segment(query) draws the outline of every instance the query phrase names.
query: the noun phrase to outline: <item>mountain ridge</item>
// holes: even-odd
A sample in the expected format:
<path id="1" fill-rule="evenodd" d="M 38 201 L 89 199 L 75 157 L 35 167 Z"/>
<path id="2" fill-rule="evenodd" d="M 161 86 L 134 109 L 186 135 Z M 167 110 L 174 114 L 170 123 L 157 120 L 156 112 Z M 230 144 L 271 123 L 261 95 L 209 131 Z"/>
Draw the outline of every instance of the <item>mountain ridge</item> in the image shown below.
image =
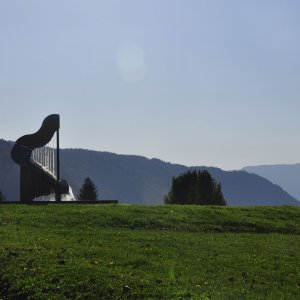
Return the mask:
<path id="1" fill-rule="evenodd" d="M 266 165 L 248 166 L 243 168 L 242 170 L 261 176 L 269 180 L 275 184 L 278 184 L 292 196 L 296 199 L 300 201 L 300 186 L 299 182 L 300 174 L 300 163 L 296 163 L 294 164 L 282 164 Z"/>
<path id="2" fill-rule="evenodd" d="M 299 205 L 300 203 L 286 192 L 282 188 L 259 176 L 242 171 L 224 171 L 216 167 L 210 167 L 200 166 L 188 167 L 183 165 L 166 162 L 156 158 L 147 158 L 137 155 L 118 154 L 105 151 L 100 151 L 77 148 L 68 148 L 60 150 L 61 166 L 61 177 L 67 180 L 74 191 L 75 195 L 77 195 L 85 177 L 90 176 L 97 186 L 99 194 L 102 199 L 118 199 L 122 203 L 149 204 L 162 204 L 164 195 L 168 192 L 171 185 L 172 177 L 191 169 L 207 169 L 215 179 L 222 184 L 222 190 L 229 205 Z M 0 187 L 8 200 L 14 200 L 19 198 L 19 167 L 10 159 L 10 150 L 14 143 L 0 140 Z"/>

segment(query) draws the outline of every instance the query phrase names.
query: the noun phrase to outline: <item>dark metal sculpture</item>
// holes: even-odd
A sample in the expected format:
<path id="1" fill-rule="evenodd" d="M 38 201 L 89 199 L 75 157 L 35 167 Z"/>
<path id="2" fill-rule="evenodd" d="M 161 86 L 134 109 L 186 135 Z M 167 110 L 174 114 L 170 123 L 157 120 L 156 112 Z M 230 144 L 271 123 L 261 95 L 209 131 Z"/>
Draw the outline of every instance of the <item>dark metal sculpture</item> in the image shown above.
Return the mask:
<path id="1" fill-rule="evenodd" d="M 69 187 L 66 181 L 60 178 L 59 145 L 59 138 L 60 118 L 58 114 L 52 114 L 45 118 L 40 129 L 35 133 L 20 137 L 16 142 L 11 152 L 11 157 L 16 163 L 20 165 L 20 202 L 31 202 L 36 198 L 53 194 L 55 197 L 56 201 L 60 201 L 62 194 L 69 194 Z M 53 148 L 45 147 L 52 139 L 56 132 L 56 155 L 54 156 Z M 45 167 L 43 162 L 48 163 L 49 168 Z M 45 153 L 51 153 L 51 161 L 48 154 Z M 40 159 L 35 160 L 35 156 Z"/>

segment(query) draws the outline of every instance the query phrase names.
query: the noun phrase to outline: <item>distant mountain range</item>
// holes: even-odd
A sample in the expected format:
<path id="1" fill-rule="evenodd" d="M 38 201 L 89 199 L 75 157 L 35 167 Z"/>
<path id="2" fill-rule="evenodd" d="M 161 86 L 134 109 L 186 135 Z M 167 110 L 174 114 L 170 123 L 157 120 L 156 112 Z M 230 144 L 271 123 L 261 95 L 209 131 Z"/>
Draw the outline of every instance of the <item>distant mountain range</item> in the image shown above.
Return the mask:
<path id="1" fill-rule="evenodd" d="M 171 184 L 172 177 L 190 169 L 205 169 L 209 171 L 214 178 L 222 184 L 222 190 L 229 205 L 299 205 L 300 203 L 286 192 L 279 186 L 272 183 L 266 179 L 254 174 L 250 174 L 244 171 L 224 171 L 218 168 L 206 167 L 188 167 L 181 165 L 164 162 L 158 159 L 148 159 L 142 156 L 126 155 L 121 155 L 105 152 L 77 149 L 61 149 L 61 177 L 67 180 L 71 187 L 73 188 L 74 194 L 78 194 L 79 189 L 82 184 L 85 177 L 90 176 L 98 187 L 99 196 L 103 199 L 117 199 L 122 203 L 151 204 L 162 204 L 164 195 L 169 191 Z M 0 187 L 7 199 L 12 201 L 19 199 L 19 167 L 10 159 L 10 153 L 13 143 L 4 140 L 0 140 Z"/>
<path id="2" fill-rule="evenodd" d="M 298 200 L 300 200 L 300 163 L 296 164 L 289 164 L 271 165 L 249 166 L 242 169 L 246 171 L 264 177 L 272 182 L 281 186 L 285 190 L 292 196 Z"/>

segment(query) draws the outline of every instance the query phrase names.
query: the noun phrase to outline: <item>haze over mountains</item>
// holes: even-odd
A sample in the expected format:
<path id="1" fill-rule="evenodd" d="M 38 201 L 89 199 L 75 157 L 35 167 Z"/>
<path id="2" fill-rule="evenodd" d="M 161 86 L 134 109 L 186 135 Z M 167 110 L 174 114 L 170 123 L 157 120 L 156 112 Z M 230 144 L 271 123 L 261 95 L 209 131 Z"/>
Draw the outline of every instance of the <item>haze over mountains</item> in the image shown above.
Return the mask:
<path id="1" fill-rule="evenodd" d="M 190 169 L 205 169 L 209 171 L 214 178 L 222 184 L 222 190 L 229 205 L 299 205 L 300 203 L 286 192 L 279 186 L 272 183 L 266 179 L 254 174 L 250 174 L 244 171 L 224 171 L 218 168 L 204 167 L 190 167 L 164 162 L 158 159 L 149 159 L 141 156 L 125 155 L 121 155 L 112 153 L 78 149 L 61 149 L 61 177 L 67 180 L 70 185 L 73 189 L 76 195 L 85 177 L 90 176 L 94 181 L 97 186 L 101 199 L 117 199 L 122 203 L 153 204 L 162 204 L 164 195 L 168 192 L 171 184 L 172 177 Z M 13 144 L 4 140 L 0 140 L 0 188 L 6 196 L 7 200 L 19 200 L 19 167 L 10 159 L 10 151 Z"/>
<path id="2" fill-rule="evenodd" d="M 276 184 L 278 184 L 292 196 L 298 200 L 300 200 L 300 163 L 296 164 L 289 164 L 271 165 L 249 166 L 242 169 L 250 173 L 256 174 L 265 178 Z"/>

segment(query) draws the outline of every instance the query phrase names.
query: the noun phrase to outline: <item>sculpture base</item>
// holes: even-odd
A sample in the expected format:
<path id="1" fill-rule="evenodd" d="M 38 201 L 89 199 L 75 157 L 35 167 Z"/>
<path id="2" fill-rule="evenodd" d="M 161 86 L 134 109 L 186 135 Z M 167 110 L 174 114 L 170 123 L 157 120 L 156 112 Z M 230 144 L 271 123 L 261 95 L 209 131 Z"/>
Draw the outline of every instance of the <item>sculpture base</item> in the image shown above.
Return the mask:
<path id="1" fill-rule="evenodd" d="M 118 204 L 119 201 L 117 200 L 101 200 L 97 201 L 58 201 L 60 202 L 52 201 L 39 201 L 25 202 L 27 203 L 21 202 L 11 201 L 1 202 L 1 204 L 14 204 L 39 205 L 58 204 L 94 204 L 98 205 L 105 204 Z"/>

